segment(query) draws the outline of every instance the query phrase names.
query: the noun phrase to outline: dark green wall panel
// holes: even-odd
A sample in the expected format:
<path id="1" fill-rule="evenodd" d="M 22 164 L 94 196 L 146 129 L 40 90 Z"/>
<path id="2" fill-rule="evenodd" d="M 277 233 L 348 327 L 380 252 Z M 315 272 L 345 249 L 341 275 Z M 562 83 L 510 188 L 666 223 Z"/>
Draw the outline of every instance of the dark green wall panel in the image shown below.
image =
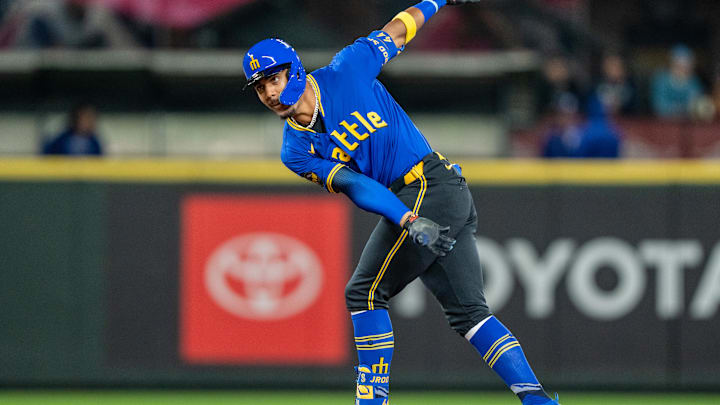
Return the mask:
<path id="1" fill-rule="evenodd" d="M 0 339 L 2 351 L 0 378 L 5 381 L 43 381 L 47 379 L 89 377 L 97 370 L 102 354 L 101 340 L 102 320 L 103 263 L 105 244 L 105 186 L 80 183 L 74 184 L 42 183 L 2 183 L 0 187 L 0 244 L 1 248 L 0 295 Z"/>

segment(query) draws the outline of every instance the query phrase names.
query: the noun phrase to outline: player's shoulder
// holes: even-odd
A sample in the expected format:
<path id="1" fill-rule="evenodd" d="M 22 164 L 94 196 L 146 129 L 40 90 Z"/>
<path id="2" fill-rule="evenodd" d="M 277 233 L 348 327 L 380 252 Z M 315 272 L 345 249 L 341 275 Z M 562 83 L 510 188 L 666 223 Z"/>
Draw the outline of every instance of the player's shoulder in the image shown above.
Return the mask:
<path id="1" fill-rule="evenodd" d="M 323 81 L 328 79 L 332 74 L 332 66 L 331 68 L 332 63 L 329 64 L 316 70 L 315 70 L 309 73 L 309 75 L 316 79 L 318 81 Z"/>
<path id="2" fill-rule="evenodd" d="M 327 69 L 330 72 L 340 72 L 351 69 L 356 65 L 359 59 L 363 59 L 367 57 L 367 53 L 371 50 L 373 43 L 378 41 L 373 38 L 379 31 L 375 31 L 369 35 L 358 38 L 350 44 L 347 45 L 335 54 Z"/>
<path id="3" fill-rule="evenodd" d="M 296 142 L 303 139 L 305 137 L 304 132 L 308 131 L 290 119 L 286 119 L 284 124 L 283 131 L 284 145 L 286 140 L 292 142 Z"/>
<path id="4" fill-rule="evenodd" d="M 310 132 L 302 130 L 302 127 L 298 126 L 288 119 L 285 123 L 280 156 L 282 161 L 287 167 L 296 172 L 304 167 L 305 163 L 310 159 L 313 148 L 312 144 L 313 142 L 311 138 L 314 134 Z"/>
<path id="5" fill-rule="evenodd" d="M 290 139 L 295 139 L 310 142 L 314 139 L 320 136 L 314 129 L 310 129 L 303 126 L 298 123 L 294 120 L 290 118 L 285 120 L 283 131 L 283 136 Z M 323 101 L 321 98 L 321 103 Z M 320 107 L 322 108 L 322 103 Z M 317 80 L 314 81 L 317 83 Z"/>
<path id="6" fill-rule="evenodd" d="M 296 130 L 291 127 L 288 119 L 284 125 L 282 142 L 280 155 L 281 161 L 287 165 L 297 153 L 303 141 L 303 136 Z"/>
<path id="7" fill-rule="evenodd" d="M 282 153 L 289 153 L 295 150 L 302 150 L 308 144 L 312 143 L 311 136 L 315 133 L 311 130 L 309 130 L 299 125 L 290 119 L 286 119 L 283 130 Z"/>
<path id="8" fill-rule="evenodd" d="M 330 65 L 326 65 L 309 73 L 308 75 L 311 80 L 311 85 L 317 85 L 321 89 L 325 89 L 329 86 L 333 86 L 336 80 L 336 72 L 333 71 Z"/>

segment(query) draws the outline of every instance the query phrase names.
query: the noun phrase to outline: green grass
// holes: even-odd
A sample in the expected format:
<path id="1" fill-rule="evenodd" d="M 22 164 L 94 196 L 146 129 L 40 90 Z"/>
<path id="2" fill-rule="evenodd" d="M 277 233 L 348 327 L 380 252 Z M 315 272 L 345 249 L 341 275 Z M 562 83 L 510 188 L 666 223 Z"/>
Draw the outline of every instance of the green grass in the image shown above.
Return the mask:
<path id="1" fill-rule="evenodd" d="M 88 405 L 92 404 L 107 405 L 238 405 L 252 404 L 285 405 L 351 405 L 353 401 L 353 393 L 314 391 L 291 392 L 244 391 L 56 391 L 0 391 L 0 405 Z M 588 393 L 576 393 L 565 393 L 561 397 L 562 405 L 703 405 L 720 404 L 720 394 L 696 394 Z M 392 395 L 392 405 L 518 405 L 519 403 L 511 393 L 456 392 L 420 392 L 398 391 Z"/>

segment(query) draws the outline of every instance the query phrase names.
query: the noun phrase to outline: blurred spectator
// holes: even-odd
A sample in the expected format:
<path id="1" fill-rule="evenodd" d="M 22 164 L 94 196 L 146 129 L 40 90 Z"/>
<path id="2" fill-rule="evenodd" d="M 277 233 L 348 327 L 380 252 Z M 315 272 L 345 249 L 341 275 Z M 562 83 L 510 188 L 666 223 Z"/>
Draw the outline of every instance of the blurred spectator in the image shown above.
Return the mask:
<path id="1" fill-rule="evenodd" d="M 95 107 L 89 104 L 80 104 L 71 110 L 69 114 L 67 128 L 44 145 L 43 154 L 48 155 L 72 155 L 76 156 L 85 155 L 102 155 L 103 151 L 96 132 L 96 123 L 97 115 Z"/>
<path id="2" fill-rule="evenodd" d="M 657 116 L 663 118 L 688 118 L 692 105 L 702 96 L 702 86 L 694 71 L 694 56 L 692 51 L 684 45 L 677 45 L 671 50 L 670 65 L 668 69 L 657 73 L 653 79 L 651 96 L 653 109 Z"/>
<path id="3" fill-rule="evenodd" d="M 601 68 L 602 70 L 600 79 L 595 88 L 595 95 L 600 101 L 606 112 L 612 116 L 619 114 L 624 115 L 633 114 L 637 112 L 637 92 L 635 84 L 628 72 L 626 64 L 623 58 L 619 55 L 614 53 L 604 55 Z"/>
<path id="4" fill-rule="evenodd" d="M 570 95 L 566 95 L 559 100 L 555 112 L 553 126 L 547 134 L 541 155 L 546 158 L 619 158 L 620 141 L 621 137 L 618 129 L 611 124 L 600 100 L 596 97 L 591 97 L 588 109 L 588 118 L 584 123 L 580 122 L 577 100 Z"/>
<path id="5" fill-rule="evenodd" d="M 573 97 L 577 103 L 582 99 L 582 92 L 580 86 L 573 76 L 571 70 L 568 60 L 564 57 L 555 55 L 546 60 L 543 69 L 543 76 L 539 91 L 540 95 L 540 114 L 552 112 L 553 107 L 560 105 L 562 99 L 569 95 Z"/>
<path id="6" fill-rule="evenodd" d="M 619 129 L 612 124 L 608 115 L 602 103 L 598 98 L 594 96 L 590 98 L 587 110 L 587 118 L 586 122 L 581 130 L 581 138 L 580 143 L 575 153 L 575 157 L 582 158 L 619 158 L 621 135 Z"/>
<path id="7" fill-rule="evenodd" d="M 570 94 L 566 94 L 562 96 L 553 104 L 551 128 L 545 135 L 544 144 L 542 148 L 542 156 L 546 158 L 569 158 L 578 147 L 580 142 L 580 118 L 578 110 L 578 101 L 576 97 Z"/>
<path id="8" fill-rule="evenodd" d="M 0 29 L 0 36 L 3 45 L 31 48 L 48 48 L 57 47 L 80 48 L 115 47 L 133 47 L 137 45 L 136 41 L 119 19 L 106 7 L 99 3 L 86 4 L 80 1 L 70 0 L 44 1 L 40 0 L 28 0 L 14 3 Z"/>

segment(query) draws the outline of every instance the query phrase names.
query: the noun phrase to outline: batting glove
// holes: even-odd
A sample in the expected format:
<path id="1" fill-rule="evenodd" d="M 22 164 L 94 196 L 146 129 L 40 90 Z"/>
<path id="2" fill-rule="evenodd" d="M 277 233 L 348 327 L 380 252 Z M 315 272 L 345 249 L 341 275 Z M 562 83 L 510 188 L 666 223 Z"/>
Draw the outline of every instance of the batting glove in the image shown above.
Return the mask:
<path id="1" fill-rule="evenodd" d="M 442 227 L 430 219 L 413 215 L 403 224 L 403 228 L 408 231 L 408 233 L 413 242 L 421 246 L 426 246 L 430 251 L 439 256 L 446 256 L 454 247 L 456 240 L 447 235 L 450 229 L 449 226 Z"/>

